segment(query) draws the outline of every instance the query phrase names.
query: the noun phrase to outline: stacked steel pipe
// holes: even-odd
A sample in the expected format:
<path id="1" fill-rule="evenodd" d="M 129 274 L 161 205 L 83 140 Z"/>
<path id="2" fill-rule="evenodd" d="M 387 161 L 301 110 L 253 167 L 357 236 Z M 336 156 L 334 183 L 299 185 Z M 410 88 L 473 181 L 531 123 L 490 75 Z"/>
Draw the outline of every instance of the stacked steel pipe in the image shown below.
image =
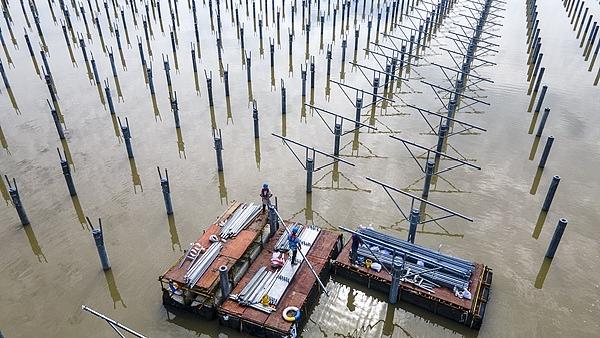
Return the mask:
<path id="1" fill-rule="evenodd" d="M 261 207 L 253 203 L 248 204 L 243 204 L 221 225 L 222 227 L 220 233 L 221 239 L 226 239 L 234 237 L 242 230 L 260 213 Z"/>
<path id="2" fill-rule="evenodd" d="M 192 262 L 188 270 L 184 276 L 184 280 L 189 287 L 194 287 L 203 274 L 207 271 L 209 267 L 214 261 L 219 254 L 224 245 L 220 242 L 215 242 L 207 249 L 205 253 L 196 257 Z"/>
<path id="3" fill-rule="evenodd" d="M 357 232 L 343 227 L 339 227 L 343 230 L 356 233 L 360 236 L 362 243 L 357 252 L 359 256 L 371 259 L 372 261 L 381 263 L 390 270 L 392 269 L 392 263 L 395 257 L 401 260 L 405 271 L 405 275 L 419 275 L 427 280 L 427 286 L 432 287 L 444 286 L 452 289 L 455 287 L 461 290 L 469 287 L 471 275 L 475 269 L 475 263 L 466 260 L 441 253 L 388 235 L 368 228 L 361 228 Z"/>
<path id="4" fill-rule="evenodd" d="M 242 305 L 253 307 L 261 311 L 268 312 L 274 311 L 271 307 L 267 307 L 260 305 L 263 296 L 267 295 L 269 299 L 269 304 L 277 306 L 295 275 L 299 269 L 303 260 L 303 255 L 298 255 L 297 260 L 298 264 L 292 265 L 289 258 L 281 269 L 271 271 L 263 266 L 257 271 L 245 287 L 236 295 L 231 295 L 231 298 L 235 300 Z M 313 225 L 311 226 L 305 226 L 299 236 L 302 245 L 300 250 L 305 254 L 309 251 L 320 233 L 321 229 Z M 281 237 L 287 245 L 287 237 L 285 233 Z M 278 243 L 282 241 L 281 238 Z"/>

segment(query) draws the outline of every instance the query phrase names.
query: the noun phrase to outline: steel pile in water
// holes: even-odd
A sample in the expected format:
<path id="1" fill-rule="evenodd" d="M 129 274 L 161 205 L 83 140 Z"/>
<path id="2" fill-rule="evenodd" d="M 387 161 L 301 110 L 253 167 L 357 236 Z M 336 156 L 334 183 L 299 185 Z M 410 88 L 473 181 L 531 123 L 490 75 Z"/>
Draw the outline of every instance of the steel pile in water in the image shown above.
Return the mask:
<path id="1" fill-rule="evenodd" d="M 221 228 L 220 235 L 221 239 L 226 239 L 237 236 L 237 234 L 247 226 L 259 213 L 262 207 L 253 203 L 248 204 L 244 203 L 225 221 L 221 224 Z"/>
<path id="2" fill-rule="evenodd" d="M 292 265 L 290 256 L 286 261 L 283 267 L 275 271 L 270 271 L 264 266 L 259 269 L 244 288 L 236 295 L 229 296 L 242 305 L 253 307 L 261 311 L 270 313 L 274 308 L 263 306 L 260 301 L 264 295 L 268 295 L 269 299 L 269 304 L 276 307 L 300 267 L 303 260 L 303 255 L 298 254 L 296 258 L 298 264 Z M 306 255 L 319 235 L 321 229 L 313 225 L 304 228 L 299 236 L 301 243 L 301 252 Z M 287 242 L 287 236 L 285 232 L 281 237 Z"/>
<path id="3" fill-rule="evenodd" d="M 214 261 L 219 254 L 224 245 L 220 242 L 215 242 L 208 248 L 204 254 L 197 256 L 191 264 L 188 270 L 184 276 L 184 280 L 189 287 L 194 287 L 198 281 L 207 270 L 208 268 Z"/>

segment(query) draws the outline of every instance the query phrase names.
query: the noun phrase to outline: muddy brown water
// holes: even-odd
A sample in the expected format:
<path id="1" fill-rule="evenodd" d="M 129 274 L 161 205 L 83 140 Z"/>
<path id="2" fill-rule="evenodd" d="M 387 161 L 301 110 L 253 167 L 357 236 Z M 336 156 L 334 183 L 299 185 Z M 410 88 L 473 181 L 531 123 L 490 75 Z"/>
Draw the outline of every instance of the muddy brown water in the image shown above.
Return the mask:
<path id="1" fill-rule="evenodd" d="M 436 140 L 419 114 L 406 103 L 441 112 L 442 104 L 420 79 L 447 87 L 443 73 L 430 62 L 451 66 L 452 60 L 439 47 L 458 48 L 448 38 L 465 20 L 471 2 L 460 0 L 410 72 L 409 78 L 394 95 L 395 103 L 375 109 L 375 121 L 364 115 L 363 122 L 376 125 L 378 132 L 361 131 L 356 142 L 352 134 L 342 137 L 342 157 L 356 165 L 327 166 L 314 174 L 313 194 L 306 195 L 306 173 L 286 147 L 270 133 L 278 133 L 331 153 L 334 138 L 318 115 L 302 108 L 300 66 L 306 61 L 301 2 L 297 2 L 291 72 L 287 50 L 292 2 L 286 1 L 279 42 L 269 2 L 262 48 L 244 2 L 235 2 L 245 29 L 245 45 L 252 58 L 251 98 L 258 102 L 261 139 L 253 139 L 250 94 L 230 7 L 222 2 L 223 65 L 229 64 L 231 93 L 229 105 L 225 99 L 207 2 L 197 1 L 201 45 L 196 92 L 189 45 L 195 41 L 192 16 L 187 1 L 179 2 L 177 71 L 168 33 L 171 21 L 167 1 L 160 2 L 164 32 L 150 10 L 156 111 L 144 81 L 136 40 L 139 35 L 149 60 L 142 23 L 143 5 L 138 1 L 137 27 L 124 3 L 130 47 L 120 22 L 124 68 L 101 1 L 99 18 L 105 44 L 114 49 L 122 98 L 118 97 L 110 66 L 90 16 L 88 4 L 84 4 L 92 39 L 84 38 L 98 65 L 100 77 L 109 80 L 118 117 L 130 119 L 135 160 L 127 160 L 125 145 L 95 85 L 89 81 L 80 46 L 70 43 L 77 65 L 72 65 L 60 24 L 54 23 L 47 2 L 36 3 L 66 128 L 67 142 L 60 143 L 46 102 L 49 90 L 37 74 L 23 38 L 24 16 L 18 3 L 9 6 L 16 46 L 4 21 L 2 32 L 12 64 L 3 49 L 0 53 L 15 99 L 2 87 L 0 173 L 16 178 L 31 225 L 22 228 L 3 185 L 0 218 L 0 329 L 6 337 L 115 337 L 108 325 L 81 310 L 83 303 L 151 337 L 237 337 L 241 334 L 183 313 L 168 313 L 162 305 L 158 278 L 232 200 L 258 202 L 259 185 L 268 180 L 284 217 L 330 229 L 367 223 L 404 239 L 408 226 L 383 190 L 363 178 L 369 176 L 419 195 L 423 176 L 402 144 L 387 137 L 392 134 L 431 146 Z M 550 86 L 544 104 L 552 109 L 534 160 L 529 159 L 535 137 L 527 133 L 533 113 L 528 113 L 525 4 L 511 0 L 495 21 L 503 25 L 486 28 L 501 37 L 492 40 L 498 52 L 482 56 L 498 65 L 478 68 L 476 74 L 494 81 L 470 88 L 467 93 L 490 103 L 463 110 L 456 117 L 488 129 L 486 133 L 450 137 L 448 152 L 482 167 L 481 171 L 461 167 L 438 177 L 428 199 L 475 219 L 472 223 L 455 218 L 420 226 L 415 242 L 491 266 L 495 270 L 491 298 L 481 331 L 475 332 L 406 304 L 387 305 L 386 296 L 345 280 L 329 280 L 330 297 L 321 296 L 302 334 L 307 337 L 390 337 L 474 336 L 491 337 L 549 336 L 592 337 L 600 333 L 600 260 L 598 216 L 600 149 L 598 141 L 599 86 L 592 86 L 598 65 L 590 72 L 561 1 L 538 3 L 545 72 L 543 83 Z M 330 82 L 327 95 L 325 49 L 333 43 L 332 78 L 370 91 L 367 79 L 347 62 L 341 75 L 341 22 L 339 14 L 333 34 L 331 17 L 326 17 L 322 49 L 313 2 L 309 53 L 316 58 L 316 81 L 313 99 L 309 88 L 306 101 L 353 119 L 354 108 L 339 86 Z M 112 270 L 104 274 L 83 216 L 102 217 Z M 532 235 L 551 177 L 557 173 L 563 179 L 537 240 Z M 179 100 L 181 130 L 175 130 L 162 63 L 162 54 L 169 55 L 174 89 Z M 553 263 L 544 265 L 544 254 L 557 221 L 563 216 L 570 221 Z M 155 166 L 169 169 L 175 215 L 167 218 Z M 67 149 L 78 194 L 76 199 L 69 198 L 55 148 Z M 356 24 L 361 26 L 357 62 L 377 68 L 376 57 L 365 55 L 367 18 L 363 18 L 361 1 Z M 541 150 L 548 134 L 557 138 L 536 190 L 532 188 Z M 223 131 L 225 172 L 217 173 L 211 130 L 215 126 Z M 27 29 L 40 68 L 39 42 L 30 8 L 26 10 L 33 29 Z M 215 104 L 211 119 L 204 70 L 212 73 Z M 354 57 L 354 4 L 352 8 L 346 61 Z M 75 32 L 86 34 L 83 19 L 68 5 Z M 280 114 L 280 78 L 287 88 L 287 116 Z M 274 77 L 269 62 L 269 38 L 276 39 Z M 58 2 L 51 5 L 58 21 L 63 18 Z M 598 3 L 588 5 L 592 14 L 600 15 Z M 316 167 L 327 164 L 327 158 L 317 156 Z M 109 2 L 110 21 L 115 22 L 113 7 Z M 405 208 L 410 201 L 397 196 Z"/>

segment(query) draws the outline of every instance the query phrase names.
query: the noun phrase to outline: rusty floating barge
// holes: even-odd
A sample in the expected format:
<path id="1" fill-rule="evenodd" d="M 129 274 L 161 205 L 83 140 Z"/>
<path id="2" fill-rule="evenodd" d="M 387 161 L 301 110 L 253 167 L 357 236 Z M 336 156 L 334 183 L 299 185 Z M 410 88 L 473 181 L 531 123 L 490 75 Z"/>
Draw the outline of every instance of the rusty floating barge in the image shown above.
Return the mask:
<path id="1" fill-rule="evenodd" d="M 197 314 L 206 319 L 216 319 L 217 307 L 222 301 L 221 283 L 219 268 L 224 265 L 227 269 L 228 278 L 234 285 L 240 280 L 252 261 L 257 257 L 269 235 L 269 230 L 266 226 L 266 215 L 260 213 L 250 220 L 236 236 L 223 243 L 221 250 L 194 285 L 190 285 L 185 276 L 193 262 L 189 259 L 191 251 L 196 251 L 211 247 L 211 236 L 221 236 L 221 225 L 233 216 L 235 212 L 244 206 L 240 203 L 234 201 L 226 210 L 192 245 L 189 250 L 168 269 L 159 279 L 162 289 L 164 305 L 186 310 Z"/>
<path id="2" fill-rule="evenodd" d="M 431 261 L 420 263 L 421 271 L 404 253 L 403 260 L 407 262 L 407 267 L 395 268 L 380 252 L 372 253 L 370 246 L 362 245 L 358 251 L 361 265 L 353 264 L 351 257 L 353 250 L 352 240 L 343 245 L 343 237 L 341 233 L 288 222 L 274 222 L 270 219 L 281 220 L 276 212 L 251 212 L 252 205 L 233 202 L 221 216 L 193 243 L 189 250 L 160 277 L 164 306 L 181 309 L 197 314 L 200 318 L 209 320 L 218 318 L 221 325 L 258 337 L 295 337 L 308 319 L 306 315 L 316 303 L 323 290 L 321 280 L 328 280 L 330 273 L 352 280 L 371 288 L 395 295 L 397 300 L 413 304 L 472 328 L 480 329 L 490 292 L 492 273 L 491 268 L 479 263 L 473 263 L 463 289 L 468 290 L 469 297 L 458 297 L 453 289 L 432 282 L 431 273 L 437 272 L 438 268 L 431 268 Z M 282 252 L 287 252 L 287 236 L 290 226 L 300 227 L 299 264 L 293 265 L 290 258 Z M 246 217 L 231 231 L 231 221 L 238 219 L 246 209 Z M 204 264 L 195 280 L 190 275 L 195 266 Z M 374 263 L 382 263 L 379 272 L 373 269 Z M 279 265 L 272 263 L 275 258 L 281 259 Z M 369 268 L 364 263 L 367 258 L 371 259 Z M 415 279 L 423 279 L 427 283 L 417 283 Z M 368 244 L 368 237 L 363 233 L 363 238 Z M 211 259 L 205 262 L 197 263 L 202 259 Z M 396 292 L 392 286 L 397 285 Z"/>
<path id="3" fill-rule="evenodd" d="M 345 245 L 337 259 L 333 263 L 333 274 L 352 280 L 373 289 L 390 294 L 390 302 L 403 301 L 425 309 L 433 313 L 447 318 L 473 329 L 480 329 L 490 294 L 493 272 L 488 266 L 435 252 L 429 249 L 365 228 L 355 231 L 339 227 L 354 234 L 353 240 L 361 238 L 354 254 L 352 240 Z M 380 263 L 379 272 L 361 263 L 369 259 L 369 264 Z M 462 271 L 457 266 L 447 263 L 451 260 L 464 263 L 466 271 Z M 353 263 L 353 256 L 360 264 Z M 434 256 L 427 256 L 426 252 L 431 252 Z M 445 275 L 443 270 L 449 270 L 449 274 Z"/>
<path id="4" fill-rule="evenodd" d="M 266 337 L 294 337 L 308 318 L 304 315 L 316 302 L 322 290 L 316 276 L 323 280 L 328 280 L 332 260 L 336 258 L 343 246 L 343 236 L 339 233 L 323 230 L 313 226 L 292 225 L 300 227 L 299 237 L 301 241 L 299 264 L 292 265 L 288 255 L 279 253 L 287 250 L 287 228 L 293 224 L 286 222 L 279 222 L 280 226 L 274 228 L 267 223 L 267 214 L 260 212 L 248 219 L 237 234 L 222 237 L 222 228 L 243 208 L 249 208 L 246 204 L 234 202 L 192 245 L 189 250 L 160 277 L 164 306 L 185 310 L 196 314 L 203 319 L 214 319 L 218 316 L 221 324 L 255 336 Z M 206 267 L 197 280 L 189 280 L 189 273 L 198 260 L 208 255 L 212 260 L 205 263 Z M 242 290 L 250 290 L 250 283 L 254 283 L 253 298 L 262 300 L 265 295 L 269 296 L 269 301 L 250 304 L 244 296 Z M 300 315 L 292 320 L 284 318 L 284 311 L 291 307 L 299 310 Z M 273 253 L 283 258 L 282 266 L 272 267 Z M 257 273 L 271 277 L 268 282 L 266 278 L 261 282 L 257 282 Z M 221 250 L 210 249 L 218 242 Z M 197 254 L 189 253 L 198 250 Z"/>

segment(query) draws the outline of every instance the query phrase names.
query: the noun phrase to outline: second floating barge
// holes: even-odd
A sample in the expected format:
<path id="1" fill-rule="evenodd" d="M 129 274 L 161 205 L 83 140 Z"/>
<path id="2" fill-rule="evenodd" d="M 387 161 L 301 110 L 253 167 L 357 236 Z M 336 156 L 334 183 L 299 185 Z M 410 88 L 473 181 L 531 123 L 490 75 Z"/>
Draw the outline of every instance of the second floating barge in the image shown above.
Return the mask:
<path id="1" fill-rule="evenodd" d="M 493 272 L 488 266 L 478 263 L 474 263 L 474 269 L 470 277 L 468 290 L 472 296 L 471 299 L 457 297 L 452 290 L 444 287 L 437 287 L 431 292 L 404 281 L 400 282 L 398 293 L 398 300 L 412 304 L 425 309 L 433 313 L 450 319 L 473 329 L 479 329 L 482 323 L 490 293 Z M 332 272 L 336 275 L 352 280 L 373 289 L 386 293 L 390 292 L 392 281 L 392 275 L 383 269 L 378 272 L 366 267 L 352 264 L 350 257 L 352 241 L 348 241 L 333 264 Z"/>

